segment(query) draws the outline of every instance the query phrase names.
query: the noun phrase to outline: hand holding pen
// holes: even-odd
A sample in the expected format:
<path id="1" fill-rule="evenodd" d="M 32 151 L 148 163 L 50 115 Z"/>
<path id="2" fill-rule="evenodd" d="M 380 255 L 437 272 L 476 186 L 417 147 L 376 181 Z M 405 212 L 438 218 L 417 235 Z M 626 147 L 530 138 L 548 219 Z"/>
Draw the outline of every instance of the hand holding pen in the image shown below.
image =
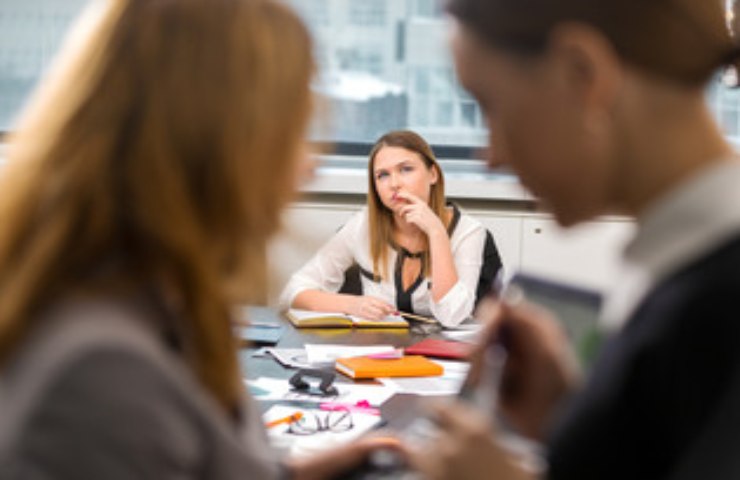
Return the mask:
<path id="1" fill-rule="evenodd" d="M 564 395 L 572 389 L 579 379 L 578 367 L 565 335 L 559 324 L 549 312 L 524 300 L 521 292 L 508 293 L 504 292 L 502 300 L 492 298 L 484 300 L 476 316 L 485 326 L 481 344 L 474 350 L 470 379 L 474 382 L 480 382 L 486 355 L 491 344 L 503 346 L 506 352 L 505 362 L 502 367 L 498 381 L 500 385 L 497 400 L 499 412 L 522 434 L 533 439 L 542 439 L 554 408 Z"/>

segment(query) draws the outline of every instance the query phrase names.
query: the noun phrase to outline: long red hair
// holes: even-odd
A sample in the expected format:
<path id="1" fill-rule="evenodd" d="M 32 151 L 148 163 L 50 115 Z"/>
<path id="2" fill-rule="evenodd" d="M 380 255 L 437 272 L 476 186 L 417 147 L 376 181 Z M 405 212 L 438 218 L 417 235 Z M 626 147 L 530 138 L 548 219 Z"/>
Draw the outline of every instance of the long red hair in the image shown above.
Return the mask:
<path id="1" fill-rule="evenodd" d="M 242 388 L 229 316 L 231 302 L 264 283 L 260 273 L 267 238 L 279 227 L 279 212 L 293 196 L 296 167 L 311 109 L 310 80 L 314 69 L 308 32 L 296 15 L 276 0 L 113 0 L 97 3 L 72 38 L 51 75 L 9 139 L 8 160 L 3 169 L 0 190 L 0 361 L 5 363 L 33 327 L 40 310 L 70 292 L 132 291 L 152 281 L 163 287 L 179 304 L 178 326 L 186 360 L 202 384 L 230 411 L 236 405 Z M 117 262 L 109 277 L 99 278 L 100 266 L 113 259 Z"/>

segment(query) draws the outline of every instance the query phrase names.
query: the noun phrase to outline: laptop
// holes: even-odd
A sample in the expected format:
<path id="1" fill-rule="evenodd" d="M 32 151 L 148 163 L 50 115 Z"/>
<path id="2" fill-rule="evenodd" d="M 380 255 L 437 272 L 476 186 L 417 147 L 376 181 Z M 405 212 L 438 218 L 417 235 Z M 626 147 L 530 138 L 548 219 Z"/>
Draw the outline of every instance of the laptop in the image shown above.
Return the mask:
<path id="1" fill-rule="evenodd" d="M 527 301 L 541 306 L 552 312 L 561 323 L 574 348 L 576 355 L 584 369 L 589 369 L 601 345 L 602 336 L 599 332 L 598 321 L 603 300 L 602 295 L 598 291 L 526 273 L 516 273 L 510 281 L 508 285 L 520 288 Z"/>

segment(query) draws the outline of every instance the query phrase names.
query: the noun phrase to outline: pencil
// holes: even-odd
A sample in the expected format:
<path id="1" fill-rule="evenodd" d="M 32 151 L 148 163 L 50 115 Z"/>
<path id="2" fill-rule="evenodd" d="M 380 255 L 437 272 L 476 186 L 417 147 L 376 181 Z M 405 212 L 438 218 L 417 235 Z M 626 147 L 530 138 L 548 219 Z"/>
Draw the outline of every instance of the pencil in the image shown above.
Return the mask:
<path id="1" fill-rule="evenodd" d="M 398 313 L 400 316 L 425 323 L 436 324 L 438 323 L 435 319 L 423 316 L 405 312 L 400 311 Z"/>
<path id="2" fill-rule="evenodd" d="M 281 424 L 288 423 L 288 424 L 296 422 L 300 420 L 303 416 L 302 412 L 296 412 L 292 414 L 285 417 L 279 418 L 266 423 L 265 426 L 267 428 L 271 428 Z"/>

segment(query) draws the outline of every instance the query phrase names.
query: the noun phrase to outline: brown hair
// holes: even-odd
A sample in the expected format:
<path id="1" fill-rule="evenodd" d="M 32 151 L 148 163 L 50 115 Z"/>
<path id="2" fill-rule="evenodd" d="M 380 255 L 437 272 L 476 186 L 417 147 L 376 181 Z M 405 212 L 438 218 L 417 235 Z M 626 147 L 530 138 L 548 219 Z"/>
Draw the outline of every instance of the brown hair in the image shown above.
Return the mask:
<path id="1" fill-rule="evenodd" d="M 376 154 L 384 147 L 400 147 L 419 154 L 428 169 L 436 169 L 438 177 L 437 183 L 431 186 L 429 205 L 432 211 L 447 224 L 443 173 L 429 144 L 417 133 L 407 130 L 400 130 L 386 133 L 376 141 L 369 155 L 368 170 L 368 195 L 367 199 L 369 220 L 370 247 L 374 275 L 383 278 L 387 276 L 387 268 L 388 246 L 393 244 L 393 212 L 382 203 L 375 186 L 374 165 Z M 429 273 L 431 266 L 429 256 L 425 255 L 422 268 L 422 273 Z"/>
<path id="2" fill-rule="evenodd" d="M 310 81 L 314 69 L 309 34 L 301 22 L 288 8 L 274 0 L 109 0 L 93 19 L 82 36 L 72 37 L 60 62 L 11 137 L 0 189 L 0 361 L 5 362 L 27 335 L 40 310 L 70 292 L 134 291 L 153 282 L 176 299 L 178 329 L 185 357 L 200 382 L 230 411 L 238 404 L 241 386 L 228 309 L 238 295 L 263 282 L 258 273 L 267 239 L 279 226 L 279 211 L 293 196 L 298 158 L 311 108 Z M 100 268 L 113 262 L 116 268 Z"/>
<path id="3" fill-rule="evenodd" d="M 573 21 L 587 23 L 598 29 L 610 40 L 621 57 L 627 62 L 642 69 L 685 84 L 698 85 L 705 83 L 718 68 L 734 62 L 739 52 L 731 37 L 720 0 L 451 0 L 448 6 L 449 11 L 491 46 L 522 54 L 536 54 L 543 51 L 553 28 L 564 22 Z"/>

